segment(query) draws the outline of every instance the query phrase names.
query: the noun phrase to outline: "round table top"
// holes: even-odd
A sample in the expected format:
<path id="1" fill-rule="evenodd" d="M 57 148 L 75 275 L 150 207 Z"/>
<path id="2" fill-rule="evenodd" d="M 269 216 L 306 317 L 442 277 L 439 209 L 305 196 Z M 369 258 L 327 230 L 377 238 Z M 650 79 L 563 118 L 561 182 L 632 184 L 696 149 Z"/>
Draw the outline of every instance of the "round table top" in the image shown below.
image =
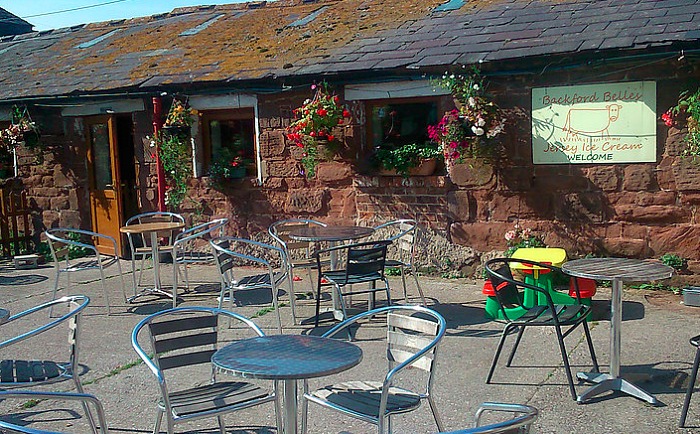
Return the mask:
<path id="1" fill-rule="evenodd" d="M 319 377 L 338 373 L 356 366 L 362 359 L 362 350 L 352 343 L 323 337 L 300 335 L 272 335 L 241 340 L 229 344 L 215 352 L 211 360 L 220 371 L 248 378 L 282 380 L 288 380 Z"/>
<path id="2" fill-rule="evenodd" d="M 343 241 L 361 238 L 371 235 L 375 231 L 373 227 L 353 226 L 302 226 L 300 227 L 291 229 L 289 233 L 289 237 L 299 241 Z"/>
<path id="3" fill-rule="evenodd" d="M 669 278 L 674 274 L 674 269 L 657 261 L 653 261 L 624 258 L 584 258 L 566 262 L 561 267 L 563 271 L 572 276 L 600 280 L 645 281 L 651 281 Z"/>
<path id="4" fill-rule="evenodd" d="M 179 229 L 184 227 L 184 223 L 175 221 L 177 222 L 156 222 L 136 223 L 121 227 L 119 232 L 126 233 L 137 234 L 158 231 L 163 231 Z"/>

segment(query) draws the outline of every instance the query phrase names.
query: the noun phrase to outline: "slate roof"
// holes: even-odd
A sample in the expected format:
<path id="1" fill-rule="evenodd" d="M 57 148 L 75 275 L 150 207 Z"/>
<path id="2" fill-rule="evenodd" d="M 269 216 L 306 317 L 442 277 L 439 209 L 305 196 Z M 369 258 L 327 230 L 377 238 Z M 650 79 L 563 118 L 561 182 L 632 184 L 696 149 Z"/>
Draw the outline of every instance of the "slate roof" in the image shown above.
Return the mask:
<path id="1" fill-rule="evenodd" d="M 0 36 L 21 34 L 31 32 L 33 27 L 31 24 L 2 8 L 0 8 Z"/>
<path id="2" fill-rule="evenodd" d="M 333 74 L 350 79 L 365 74 L 415 74 L 457 64 L 512 65 L 514 60 L 562 55 L 590 56 L 669 52 L 700 48 L 700 0 L 288 0 L 269 2 L 183 8 L 164 14 L 143 18 L 97 23 L 0 39 L 0 100 L 53 96 L 148 91 L 174 86 L 225 86 L 230 87 L 274 85 L 279 88 L 281 82 Z"/>

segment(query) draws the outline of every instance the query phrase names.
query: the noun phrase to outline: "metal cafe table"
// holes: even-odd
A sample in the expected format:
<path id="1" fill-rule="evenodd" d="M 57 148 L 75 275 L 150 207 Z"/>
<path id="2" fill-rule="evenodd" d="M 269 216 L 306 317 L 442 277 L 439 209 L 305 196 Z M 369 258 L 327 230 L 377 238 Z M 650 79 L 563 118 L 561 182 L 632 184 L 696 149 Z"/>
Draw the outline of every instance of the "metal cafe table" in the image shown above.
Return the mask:
<path id="1" fill-rule="evenodd" d="M 298 241 L 313 242 L 317 244 L 321 242 L 328 242 L 332 246 L 336 245 L 338 242 L 355 240 L 366 237 L 374 233 L 375 229 L 371 227 L 355 226 L 302 226 L 292 229 L 287 236 Z M 333 307 L 332 309 L 335 319 L 340 320 L 344 319 L 335 291 L 331 292 Z M 338 260 L 336 251 L 330 252 L 330 262 L 332 271 L 338 269 Z"/>
<path id="2" fill-rule="evenodd" d="M 653 405 L 660 404 L 656 397 L 624 379 L 620 375 L 621 324 L 622 320 L 622 295 L 623 281 L 643 282 L 670 278 L 674 274 L 674 269 L 658 262 L 621 258 L 585 258 L 567 262 L 562 265 L 562 270 L 572 276 L 600 280 L 612 280 L 610 356 L 610 372 L 606 374 L 597 372 L 585 373 L 578 373 L 577 377 L 581 380 L 597 383 L 579 396 L 577 402 L 582 403 L 591 398 L 607 391 L 619 391 L 646 401 Z"/>
<path id="3" fill-rule="evenodd" d="M 213 355 L 211 361 L 218 371 L 246 378 L 284 381 L 283 405 L 284 409 L 284 434 L 297 434 L 297 380 L 326 376 L 341 372 L 356 366 L 362 359 L 362 350 L 352 343 L 318 336 L 294 335 L 269 335 L 236 341 L 216 351 Z"/>
<path id="4" fill-rule="evenodd" d="M 121 227 L 119 232 L 127 234 L 150 234 L 151 242 L 154 276 L 154 288 L 147 288 L 127 300 L 130 304 L 139 297 L 153 293 L 171 298 L 176 295 L 162 290 L 159 269 L 159 254 L 158 233 L 180 229 L 184 227 L 183 223 L 177 221 L 175 222 L 150 222 L 133 224 Z"/>

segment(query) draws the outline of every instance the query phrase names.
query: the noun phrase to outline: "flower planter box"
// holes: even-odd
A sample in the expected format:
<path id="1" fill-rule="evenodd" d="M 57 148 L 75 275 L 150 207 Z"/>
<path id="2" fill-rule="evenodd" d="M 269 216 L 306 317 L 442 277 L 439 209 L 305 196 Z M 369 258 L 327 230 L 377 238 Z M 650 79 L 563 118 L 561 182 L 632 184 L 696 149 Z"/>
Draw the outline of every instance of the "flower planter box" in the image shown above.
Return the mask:
<path id="1" fill-rule="evenodd" d="M 227 179 L 241 179 L 245 177 L 247 172 L 246 167 L 242 166 L 238 167 L 234 167 L 229 169 L 228 172 Z"/>
<path id="2" fill-rule="evenodd" d="M 688 306 L 693 306 L 700 307 L 700 287 L 694 286 L 690 286 L 683 289 L 683 303 Z"/>
<path id="3" fill-rule="evenodd" d="M 433 174 L 437 166 L 437 159 L 428 159 L 422 161 L 421 164 L 413 168 L 409 169 L 409 176 L 429 176 Z M 383 169 L 378 173 L 382 176 L 401 176 L 395 170 L 391 169 Z"/>

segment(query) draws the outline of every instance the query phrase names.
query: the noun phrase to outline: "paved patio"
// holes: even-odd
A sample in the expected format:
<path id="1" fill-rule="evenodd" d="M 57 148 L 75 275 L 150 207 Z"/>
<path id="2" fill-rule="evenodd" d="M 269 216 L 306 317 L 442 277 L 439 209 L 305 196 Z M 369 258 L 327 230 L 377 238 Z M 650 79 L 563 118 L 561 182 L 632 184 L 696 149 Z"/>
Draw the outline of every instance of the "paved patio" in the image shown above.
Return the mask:
<path id="1" fill-rule="evenodd" d="M 694 353 L 687 339 L 700 331 L 700 308 L 687 307 L 670 309 L 649 304 L 643 291 L 625 290 L 622 341 L 622 372 L 632 374 L 645 389 L 657 395 L 663 406 L 653 407 L 628 396 L 604 396 L 579 406 L 570 397 L 553 330 L 528 330 L 511 369 L 500 363 L 493 378 L 496 384 L 486 385 L 484 381 L 502 326 L 484 318 L 483 299 L 480 286 L 465 280 L 422 277 L 430 306 L 445 316 L 449 329 L 439 351 L 434 392 L 446 430 L 454 430 L 469 426 L 473 414 L 479 403 L 486 401 L 524 403 L 537 407 L 541 413 L 534 427 L 535 433 L 658 433 L 693 432 L 697 430 L 676 428 Z M 133 326 L 148 314 L 169 307 L 169 300 L 144 297 L 130 305 L 123 303 L 121 282 L 112 269 L 107 280 L 114 313 L 108 317 L 97 272 L 75 276 L 73 288 L 58 294 L 87 294 L 92 300 L 84 316 L 80 358 L 87 371 L 81 376 L 87 392 L 97 395 L 104 404 L 110 430 L 117 433 L 151 433 L 159 391 L 154 378 L 143 364 L 133 364 L 138 358 L 129 344 Z M 34 270 L 16 270 L 9 264 L 0 264 L 0 306 L 15 313 L 48 300 L 53 282 L 53 269 L 46 265 Z M 22 424 L 35 421 L 32 426 L 81 433 L 89 431 L 79 406 L 43 402 L 25 409 L 19 401 L 1 403 L 3 414 L 13 414 L 9 419 Z M 384 368 L 380 325 L 375 323 L 366 328 L 358 342 L 365 354 L 363 364 L 337 377 L 378 379 Z M 275 432 L 273 408 L 271 404 L 225 416 L 229 433 Z M 596 320 L 591 323 L 593 339 L 602 369 L 606 372 L 609 359 L 609 289 L 601 287 L 594 301 Z M 374 431 L 370 425 L 311 406 L 309 417 L 311 433 L 369 433 Z M 218 291 L 218 277 L 213 267 L 202 266 L 192 270 L 193 291 L 184 295 L 181 306 L 203 305 L 216 306 Z M 235 310 L 247 316 L 261 315 L 254 320 L 268 332 L 274 334 L 275 314 L 263 311 L 270 303 L 269 290 L 236 294 L 240 305 Z M 399 433 L 431 433 L 437 432 L 427 405 L 415 412 L 394 418 L 394 432 Z M 38 354 L 55 354 L 58 359 L 68 354 L 64 329 L 20 350 Z M 576 332 L 566 340 L 574 370 L 588 370 L 591 366 L 582 333 Z M 176 426 L 176 432 L 207 433 L 218 432 L 214 418 Z M 309 325 L 292 326 L 289 306 L 287 302 L 281 309 L 285 333 L 319 333 Z M 691 406 L 687 424 L 700 428 L 700 392 Z M 301 300 L 296 304 L 301 319 L 311 318 L 314 310 L 313 300 Z M 123 261 L 125 286 L 131 291 L 130 264 Z M 171 267 L 167 263 L 162 269 L 164 285 L 171 282 Z M 400 280 L 393 280 L 394 299 L 400 296 Z M 54 389 L 70 389 L 70 383 L 58 383 Z M 331 381 L 325 377 L 312 383 L 320 386 Z M 7 337 L 9 332 L 0 327 L 0 336 Z M 225 330 L 233 339 L 238 330 Z M 12 358 L 12 352 L 6 351 L 1 358 Z M 151 272 L 145 272 L 144 277 L 152 280 Z M 578 385 L 579 393 L 588 386 Z M 48 412 L 52 407 L 65 410 Z M 280 301 L 288 302 L 285 293 Z"/>

